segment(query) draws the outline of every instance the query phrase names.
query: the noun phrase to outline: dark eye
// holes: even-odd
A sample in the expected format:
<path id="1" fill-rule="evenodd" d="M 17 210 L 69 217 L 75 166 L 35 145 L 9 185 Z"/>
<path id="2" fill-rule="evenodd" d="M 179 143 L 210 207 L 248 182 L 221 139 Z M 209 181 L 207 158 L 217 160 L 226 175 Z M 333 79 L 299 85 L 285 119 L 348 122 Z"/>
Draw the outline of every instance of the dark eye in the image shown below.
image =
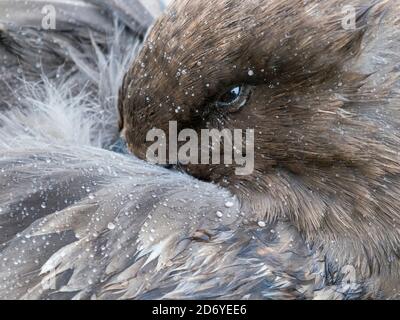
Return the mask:
<path id="1" fill-rule="evenodd" d="M 234 112 L 238 111 L 247 103 L 250 93 L 250 87 L 243 85 L 237 86 L 232 87 L 226 92 L 221 95 L 218 99 L 216 103 L 217 107 L 224 108 L 230 112 Z"/>

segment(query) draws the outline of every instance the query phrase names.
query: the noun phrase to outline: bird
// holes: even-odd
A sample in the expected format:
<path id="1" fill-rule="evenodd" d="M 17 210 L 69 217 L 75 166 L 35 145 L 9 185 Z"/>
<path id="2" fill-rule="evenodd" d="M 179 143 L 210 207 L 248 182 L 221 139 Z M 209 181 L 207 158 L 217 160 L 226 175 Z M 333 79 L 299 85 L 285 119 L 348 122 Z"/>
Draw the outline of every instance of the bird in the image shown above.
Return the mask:
<path id="1" fill-rule="evenodd" d="M 398 103 L 398 5 L 393 1 L 354 2 L 358 14 L 356 30 L 344 30 L 337 28 L 343 11 L 334 9 L 345 1 L 197 1 L 175 0 L 163 14 L 164 4 L 136 1 L 54 1 L 60 27 L 50 31 L 40 29 L 42 2 L 23 1 L 37 9 L 31 21 L 0 16 L 0 50 L 3 54 L 0 117 L 0 299 L 398 299 L 396 185 L 396 107 Z M 195 121 L 246 128 L 253 124 L 257 131 L 255 143 L 264 147 L 256 150 L 255 175 L 240 178 L 233 175 L 230 167 L 182 165 L 179 170 L 172 170 L 144 161 L 144 133 L 151 127 L 165 128 L 167 121 L 172 120 L 198 130 L 191 116 L 194 108 L 201 110 Z M 16 14 L 27 11 L 22 4 L 5 2 Z M 244 102 L 239 108 L 228 100 L 237 93 Z M 212 113 L 222 97 L 226 110 Z M 88 14 L 73 14 L 79 4 Z M 123 8 L 141 8 L 141 14 Z M 175 113 L 178 102 L 183 112 Z M 160 8 L 147 15 L 149 8 Z M 360 215 L 356 209 L 368 209 Z M 143 23 L 142 16 L 152 17 Z"/>
<path id="2" fill-rule="evenodd" d="M 287 221 L 299 231 L 305 241 L 318 248 L 330 263 L 339 267 L 351 266 L 359 278 L 369 281 L 374 289 L 390 297 L 397 294 L 399 286 L 400 204 L 396 199 L 399 191 L 399 124 L 400 8 L 398 1 L 268 1 L 199 1 L 177 0 L 154 25 L 137 58 L 128 71 L 120 93 L 121 129 L 130 150 L 140 158 L 146 159 L 150 141 L 146 141 L 146 133 L 154 127 L 166 131 L 169 121 L 176 121 L 178 129 L 191 128 L 200 136 L 203 129 L 216 130 L 255 129 L 255 169 L 251 175 L 236 175 L 235 165 L 219 164 L 206 165 L 191 163 L 181 165 L 184 171 L 202 180 L 215 183 L 228 189 L 240 199 L 241 205 L 247 208 L 246 218 L 255 221 Z"/>

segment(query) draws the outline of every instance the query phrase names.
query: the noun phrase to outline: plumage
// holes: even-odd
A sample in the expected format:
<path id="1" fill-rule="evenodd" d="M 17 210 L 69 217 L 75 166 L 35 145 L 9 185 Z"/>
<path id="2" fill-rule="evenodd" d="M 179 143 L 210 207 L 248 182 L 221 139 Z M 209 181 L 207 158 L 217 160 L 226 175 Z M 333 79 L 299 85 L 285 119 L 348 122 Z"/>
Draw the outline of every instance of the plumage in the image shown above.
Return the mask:
<path id="1" fill-rule="evenodd" d="M 398 1 L 288 0 L 252 1 L 218 0 L 200 1 L 176 0 L 152 28 L 141 51 L 127 74 L 120 95 L 120 109 L 123 116 L 122 131 L 132 152 L 144 160 L 149 143 L 144 136 L 153 127 L 166 131 L 169 121 L 177 121 L 178 130 L 186 128 L 194 129 L 199 134 L 202 129 L 224 129 L 228 130 L 253 128 L 255 132 L 255 170 L 250 176 L 235 175 L 235 164 L 200 165 L 191 163 L 180 167 L 195 177 L 216 183 L 229 189 L 249 211 L 247 216 L 249 220 L 286 221 L 295 226 L 307 242 L 320 249 L 329 262 L 340 267 L 351 264 L 359 278 L 373 283 L 389 297 L 396 295 L 400 285 L 399 251 L 400 243 L 399 161 L 400 49 L 400 7 Z M 218 100 L 235 85 L 246 88 L 251 92 L 244 107 L 235 112 L 219 107 Z M 345 28 L 347 5 L 354 10 L 354 28 Z"/>
<path id="2" fill-rule="evenodd" d="M 336 261 L 337 255 L 303 232 L 299 225 L 288 219 L 276 219 L 263 213 L 253 216 L 254 210 L 241 196 L 214 183 L 200 181 L 184 173 L 169 170 L 146 163 L 129 153 L 119 138 L 118 119 L 122 124 L 128 117 L 119 117 L 117 110 L 118 92 L 126 72 L 137 65 L 134 60 L 149 22 L 139 21 L 143 15 L 125 8 L 158 8 L 158 0 L 152 7 L 150 1 L 60 1 L 66 16 L 78 17 L 78 21 L 61 18 L 59 26 L 66 22 L 66 34 L 63 29 L 47 32 L 25 24 L 36 17 L 22 18 L 25 7 L 16 2 L 0 1 L 0 7 L 12 8 L 18 23 L 13 25 L 0 13 L 0 53 L 4 59 L 0 61 L 2 83 L 0 91 L 0 298 L 9 299 L 324 299 L 398 298 L 397 281 L 392 288 L 381 286 L 379 273 L 369 277 L 359 270 L 359 265 L 350 259 L 346 262 L 347 247 L 341 249 L 343 261 Z M 389 70 L 398 57 L 395 40 L 396 33 L 382 31 L 385 36 L 379 35 L 359 61 L 360 72 Z M 129 80 L 141 85 L 141 72 L 128 72 Z M 74 5 L 78 2 L 86 8 L 85 14 L 74 16 Z M 274 203 L 264 199 L 259 207 L 275 211 Z M 362 97 L 342 94 L 341 103 L 351 98 L 355 105 Z M 395 185 L 387 183 L 386 190 L 394 199 L 397 193 Z M 164 92 L 180 94 L 180 88 L 170 81 L 171 88 Z M 374 51 L 384 43 L 392 43 L 378 56 Z M 345 119 L 351 118 L 348 109 L 341 108 L 339 114 Z M 379 73 L 367 79 L 380 83 L 382 77 Z M 26 33 L 40 37 L 43 43 L 37 44 Z M 394 92 L 388 105 L 396 108 L 396 96 Z M 211 5 L 210 1 L 193 1 L 194 5 Z M 370 60 L 368 52 L 375 57 L 376 64 L 363 63 Z M 147 46 L 160 29 L 156 27 L 150 37 Z M 33 5 L 38 1 L 23 1 L 24 5 Z M 146 45 L 137 62 L 149 49 Z M 41 65 L 36 69 L 37 58 L 41 56 Z M 382 117 L 382 123 L 389 124 L 388 117 Z M 395 134 L 387 128 L 383 134 Z M 242 9 L 249 1 L 241 1 Z M 171 32 L 164 40 L 171 40 Z M 189 56 L 193 49 L 186 48 Z"/>

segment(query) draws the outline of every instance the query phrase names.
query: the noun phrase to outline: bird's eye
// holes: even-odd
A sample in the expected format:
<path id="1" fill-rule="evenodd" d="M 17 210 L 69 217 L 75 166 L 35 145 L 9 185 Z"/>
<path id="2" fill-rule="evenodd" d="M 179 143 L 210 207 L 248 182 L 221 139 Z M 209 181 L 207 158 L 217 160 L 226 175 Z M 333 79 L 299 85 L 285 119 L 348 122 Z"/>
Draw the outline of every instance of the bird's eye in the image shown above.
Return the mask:
<path id="1" fill-rule="evenodd" d="M 217 107 L 225 109 L 230 112 L 234 112 L 238 111 L 247 103 L 249 96 L 250 92 L 250 88 L 248 86 L 242 85 L 240 86 L 235 86 L 231 87 L 228 91 L 224 93 L 218 98 L 216 103 Z"/>

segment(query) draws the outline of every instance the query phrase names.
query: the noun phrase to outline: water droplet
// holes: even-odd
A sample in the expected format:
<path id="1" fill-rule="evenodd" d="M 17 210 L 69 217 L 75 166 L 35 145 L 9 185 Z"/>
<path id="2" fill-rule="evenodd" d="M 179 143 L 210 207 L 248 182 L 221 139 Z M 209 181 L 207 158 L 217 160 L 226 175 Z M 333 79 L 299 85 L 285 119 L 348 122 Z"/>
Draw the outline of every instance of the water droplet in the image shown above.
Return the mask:
<path id="1" fill-rule="evenodd" d="M 116 226 L 115 227 L 115 223 L 114 225 L 111 221 L 109 224 L 108 222 L 107 228 L 110 230 L 114 230 Z"/>
<path id="2" fill-rule="evenodd" d="M 234 206 L 234 203 L 232 201 L 228 201 L 225 203 L 225 207 L 230 208 Z"/>

